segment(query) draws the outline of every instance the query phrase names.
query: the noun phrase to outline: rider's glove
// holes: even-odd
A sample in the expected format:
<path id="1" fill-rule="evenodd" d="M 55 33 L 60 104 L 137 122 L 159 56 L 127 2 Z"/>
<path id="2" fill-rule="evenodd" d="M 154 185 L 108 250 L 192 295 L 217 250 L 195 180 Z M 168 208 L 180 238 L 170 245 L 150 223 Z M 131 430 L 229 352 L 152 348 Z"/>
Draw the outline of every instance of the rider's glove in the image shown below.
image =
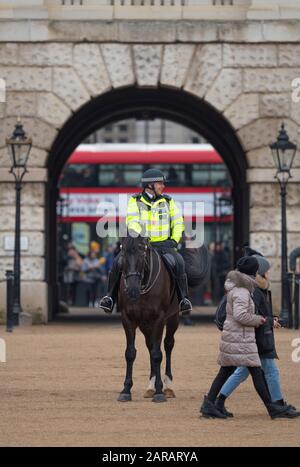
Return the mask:
<path id="1" fill-rule="evenodd" d="M 175 240 L 171 239 L 172 240 L 166 240 L 165 245 L 166 247 L 171 248 L 177 248 L 178 244 Z"/>

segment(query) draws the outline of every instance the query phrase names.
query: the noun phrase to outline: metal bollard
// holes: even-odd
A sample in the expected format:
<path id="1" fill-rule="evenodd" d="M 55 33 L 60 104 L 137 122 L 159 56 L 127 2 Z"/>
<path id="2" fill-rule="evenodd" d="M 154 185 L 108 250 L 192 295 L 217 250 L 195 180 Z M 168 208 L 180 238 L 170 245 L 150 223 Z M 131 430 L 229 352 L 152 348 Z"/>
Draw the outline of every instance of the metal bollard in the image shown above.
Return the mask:
<path id="1" fill-rule="evenodd" d="M 295 274 L 295 281 L 294 300 L 294 329 L 299 329 L 299 325 L 300 303 L 300 274 Z"/>
<path id="2" fill-rule="evenodd" d="M 7 289 L 6 287 L 7 301 L 6 299 L 7 307 L 7 318 L 6 331 L 8 332 L 12 332 L 13 330 L 14 325 L 13 304 L 13 296 L 14 278 L 14 274 L 12 270 L 6 270 L 6 281 Z"/>

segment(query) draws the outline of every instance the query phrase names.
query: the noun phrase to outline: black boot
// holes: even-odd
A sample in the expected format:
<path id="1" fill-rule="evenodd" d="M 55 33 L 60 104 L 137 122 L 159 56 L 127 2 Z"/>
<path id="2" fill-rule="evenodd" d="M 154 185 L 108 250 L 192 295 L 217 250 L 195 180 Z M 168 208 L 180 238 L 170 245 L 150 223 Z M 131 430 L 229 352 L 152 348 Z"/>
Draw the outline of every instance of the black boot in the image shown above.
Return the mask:
<path id="1" fill-rule="evenodd" d="M 292 407 L 294 406 L 288 406 L 289 408 L 288 412 L 286 413 L 286 417 L 289 418 L 296 418 L 300 417 L 300 411 L 299 411 L 295 408 Z"/>
<path id="2" fill-rule="evenodd" d="M 213 402 L 209 400 L 207 396 L 204 396 L 204 400 L 201 406 L 200 411 L 200 412 L 204 418 L 214 418 L 225 419 L 228 417 L 221 412 L 221 410 L 220 412 Z"/>
<path id="3" fill-rule="evenodd" d="M 273 403 L 269 403 L 271 404 L 266 404 L 266 407 L 270 416 L 272 419 L 281 418 L 295 418 L 299 415 L 294 415 L 298 412 L 296 412 L 292 410 L 287 406 L 281 406 L 277 404 Z"/>
<path id="4" fill-rule="evenodd" d="M 216 401 L 215 404 L 216 408 L 223 414 L 227 417 L 229 418 L 233 418 L 234 415 L 226 409 L 225 404 L 225 399 L 219 396 Z"/>
<path id="5" fill-rule="evenodd" d="M 192 305 L 190 301 L 187 297 L 188 297 L 188 287 L 187 278 L 186 274 L 183 274 L 176 278 L 178 295 L 179 303 L 179 310 L 182 314 L 183 315 L 188 315 L 192 310 Z"/>
<path id="6" fill-rule="evenodd" d="M 281 399 L 282 400 L 275 401 L 274 403 L 280 406 L 284 406 L 287 407 L 287 406 L 291 409 L 295 411 L 297 411 L 296 407 L 292 405 L 287 403 L 285 400 Z"/>
<path id="7" fill-rule="evenodd" d="M 116 299 L 117 296 L 120 277 L 120 273 L 119 268 L 118 270 L 116 266 L 114 267 L 113 267 L 109 274 L 108 285 L 108 294 L 102 298 L 98 300 L 96 300 L 95 306 L 103 310 L 108 314 L 112 313 L 113 309 Z"/>

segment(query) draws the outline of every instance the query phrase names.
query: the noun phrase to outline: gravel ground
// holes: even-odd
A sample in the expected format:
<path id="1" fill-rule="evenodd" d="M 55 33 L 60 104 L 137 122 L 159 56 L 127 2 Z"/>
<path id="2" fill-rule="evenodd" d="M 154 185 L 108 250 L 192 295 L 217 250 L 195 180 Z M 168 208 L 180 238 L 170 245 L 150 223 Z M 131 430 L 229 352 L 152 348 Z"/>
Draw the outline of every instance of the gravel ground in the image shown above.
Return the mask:
<path id="1" fill-rule="evenodd" d="M 177 332 L 173 361 L 174 384 L 177 397 L 159 405 L 143 397 L 148 381 L 148 353 L 145 347 L 143 338 L 138 331 L 136 346 L 138 351 L 134 369 L 133 402 L 119 404 L 116 400 L 124 379 L 124 357 L 125 337 L 120 323 L 77 323 L 67 322 L 16 329 L 12 334 L 6 333 L 4 328 L 0 326 L 0 337 L 6 339 L 7 351 L 7 363 L 0 363 L 0 446 L 154 446 L 184 447 L 198 446 L 300 446 L 300 419 L 271 421 L 248 379 L 234 394 L 228 402 L 228 408 L 234 412 L 234 419 L 216 421 L 199 418 L 199 404 L 217 371 L 216 359 L 218 350 L 219 333 L 214 325 L 201 324 L 191 327 L 181 326 Z M 277 334 L 277 346 L 280 357 L 278 364 L 280 368 L 283 388 L 286 399 L 300 408 L 300 363 L 292 363 L 292 338 L 300 337 L 300 331 L 280 330 Z"/>

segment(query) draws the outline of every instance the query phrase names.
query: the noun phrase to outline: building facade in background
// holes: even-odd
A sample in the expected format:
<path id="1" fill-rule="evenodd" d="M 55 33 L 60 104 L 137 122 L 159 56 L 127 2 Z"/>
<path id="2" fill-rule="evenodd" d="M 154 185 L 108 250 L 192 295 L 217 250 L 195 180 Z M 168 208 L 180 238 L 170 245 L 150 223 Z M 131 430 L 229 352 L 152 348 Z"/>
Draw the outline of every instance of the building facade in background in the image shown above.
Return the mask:
<path id="1" fill-rule="evenodd" d="M 95 132 L 86 139 L 86 143 L 126 144 L 127 143 L 161 144 L 195 144 L 206 143 L 206 140 L 199 134 L 187 128 L 172 122 L 159 119 L 155 119 L 154 121 L 138 121 L 134 119 L 128 119 L 130 120 L 121 121 L 115 124 L 110 124 Z"/>

